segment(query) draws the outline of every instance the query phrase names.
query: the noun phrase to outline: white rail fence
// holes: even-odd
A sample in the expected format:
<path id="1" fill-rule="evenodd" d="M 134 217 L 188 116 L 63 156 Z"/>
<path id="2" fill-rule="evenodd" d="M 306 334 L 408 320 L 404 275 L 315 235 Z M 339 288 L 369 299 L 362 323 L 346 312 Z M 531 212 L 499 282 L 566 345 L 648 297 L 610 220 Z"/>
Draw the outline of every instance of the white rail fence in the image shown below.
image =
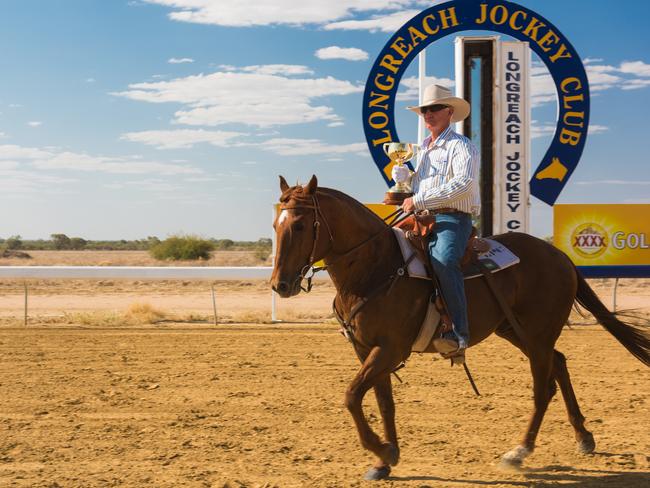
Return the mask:
<path id="1" fill-rule="evenodd" d="M 232 280 L 255 279 L 270 279 L 273 267 L 146 267 L 124 266 L 0 266 L 0 279 L 9 279 L 24 280 L 24 321 L 27 326 L 28 314 L 28 279 L 107 279 L 144 280 Z M 277 322 L 277 313 L 276 294 L 271 291 L 271 321 Z M 211 288 L 215 326 L 217 323 L 217 317 L 215 293 L 213 284 Z M 325 274 L 314 279 L 330 279 Z"/>

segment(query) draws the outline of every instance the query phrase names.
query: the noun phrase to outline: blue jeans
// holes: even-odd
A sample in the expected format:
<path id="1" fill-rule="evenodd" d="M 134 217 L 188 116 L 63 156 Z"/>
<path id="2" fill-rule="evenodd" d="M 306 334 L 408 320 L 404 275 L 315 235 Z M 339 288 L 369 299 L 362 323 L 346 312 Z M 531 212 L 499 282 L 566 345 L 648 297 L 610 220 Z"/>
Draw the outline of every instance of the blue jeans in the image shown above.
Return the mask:
<path id="1" fill-rule="evenodd" d="M 439 280 L 443 296 L 447 304 L 453 324 L 453 332 L 448 333 L 445 337 L 456 339 L 461 347 L 467 347 L 469 343 L 469 330 L 467 314 L 467 309 L 463 277 L 460 266 L 460 261 L 464 253 L 472 228 L 472 220 L 470 215 L 462 212 L 436 215 L 436 225 L 433 237 L 429 246 L 429 252 L 433 268 Z"/>

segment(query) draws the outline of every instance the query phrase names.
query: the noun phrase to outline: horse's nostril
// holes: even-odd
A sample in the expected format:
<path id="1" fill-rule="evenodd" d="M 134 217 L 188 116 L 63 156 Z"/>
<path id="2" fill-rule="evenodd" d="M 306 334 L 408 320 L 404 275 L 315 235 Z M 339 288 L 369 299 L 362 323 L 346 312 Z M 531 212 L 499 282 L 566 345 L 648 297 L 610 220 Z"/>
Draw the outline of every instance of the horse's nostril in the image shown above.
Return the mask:
<path id="1" fill-rule="evenodd" d="M 281 294 L 289 291 L 289 287 L 288 283 L 282 281 L 277 284 L 276 291 Z"/>

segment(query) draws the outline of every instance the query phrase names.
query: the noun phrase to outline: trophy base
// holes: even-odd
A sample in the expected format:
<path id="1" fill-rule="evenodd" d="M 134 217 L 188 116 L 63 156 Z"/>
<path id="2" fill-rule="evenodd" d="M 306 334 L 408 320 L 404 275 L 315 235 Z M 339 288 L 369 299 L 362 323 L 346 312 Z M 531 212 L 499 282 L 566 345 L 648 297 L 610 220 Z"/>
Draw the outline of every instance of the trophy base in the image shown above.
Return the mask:
<path id="1" fill-rule="evenodd" d="M 385 197 L 383 201 L 384 204 L 401 206 L 405 199 L 413 196 L 413 192 L 393 192 L 389 191 L 385 193 Z"/>

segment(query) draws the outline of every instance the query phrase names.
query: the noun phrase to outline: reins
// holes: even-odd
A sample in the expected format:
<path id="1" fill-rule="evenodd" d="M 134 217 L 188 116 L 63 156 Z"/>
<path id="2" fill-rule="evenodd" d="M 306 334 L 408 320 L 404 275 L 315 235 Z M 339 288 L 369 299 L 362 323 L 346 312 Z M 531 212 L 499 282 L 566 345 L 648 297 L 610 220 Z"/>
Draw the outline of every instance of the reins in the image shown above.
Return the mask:
<path id="1" fill-rule="evenodd" d="M 405 213 L 400 207 L 382 220 L 388 224 L 381 230 L 355 246 L 341 254 L 334 260 L 328 262 L 325 266 L 314 267 L 316 260 L 315 256 L 320 234 L 321 223 L 319 219 L 319 214 L 327 228 L 329 236 L 329 244 L 331 249 L 334 239 L 330 227 L 321 209 L 315 193 L 311 197 L 311 204 L 307 203 L 295 204 L 291 206 L 281 206 L 279 210 L 304 209 L 314 209 L 314 235 L 312 249 L 308 262 L 302 269 L 296 280 L 300 282 L 300 289 L 308 294 L 312 288 L 312 280 L 316 273 L 327 270 L 327 268 L 360 249 L 408 217 L 414 213 L 412 212 Z M 302 286 L 303 280 L 307 280 L 307 287 Z M 389 223 L 386 222 L 392 218 L 394 219 Z M 299 199 L 294 196 L 295 201 Z"/>

